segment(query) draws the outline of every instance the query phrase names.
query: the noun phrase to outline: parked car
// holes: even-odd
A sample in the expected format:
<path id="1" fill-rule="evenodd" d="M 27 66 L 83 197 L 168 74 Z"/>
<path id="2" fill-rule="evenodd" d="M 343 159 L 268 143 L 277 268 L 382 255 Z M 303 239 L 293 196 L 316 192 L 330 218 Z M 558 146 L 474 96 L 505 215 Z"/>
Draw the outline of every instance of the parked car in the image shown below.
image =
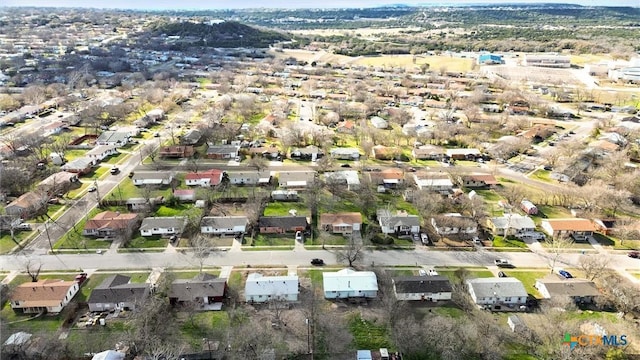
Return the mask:
<path id="1" fill-rule="evenodd" d="M 120 172 L 119 168 L 115 167 L 113 167 L 112 169 L 111 167 L 110 173 L 113 175 L 118 174 Z"/>
<path id="2" fill-rule="evenodd" d="M 508 277 L 503 271 L 499 271 L 498 273 L 498 277 L 502 278 L 507 277 Z"/>
<path id="3" fill-rule="evenodd" d="M 422 241 L 421 240 L 421 238 L 419 234 L 415 233 L 413 233 L 412 236 L 413 241 L 418 242 Z"/>
<path id="4" fill-rule="evenodd" d="M 132 178 L 134 176 L 134 172 L 133 171 L 129 173 L 128 176 L 130 178 Z"/>
<path id="5" fill-rule="evenodd" d="M 419 276 L 427 276 L 427 272 L 428 271 L 421 269 L 418 270 Z"/>
<path id="6" fill-rule="evenodd" d="M 349 164 L 343 164 L 339 167 L 346 168 L 351 168 L 351 165 Z"/>
<path id="7" fill-rule="evenodd" d="M 295 240 L 298 241 L 303 241 L 303 235 L 301 231 L 297 231 L 295 235 Z"/>
<path id="8" fill-rule="evenodd" d="M 31 226 L 31 224 L 27 223 L 21 223 L 15 228 L 18 230 L 25 230 L 27 231 L 32 229 Z"/>
<path id="9" fill-rule="evenodd" d="M 178 238 L 178 236 L 176 235 L 171 235 L 169 239 L 172 244 L 176 242 L 177 242 Z"/>
<path id="10" fill-rule="evenodd" d="M 436 276 L 440 274 L 434 269 L 429 269 L 427 272 L 429 276 Z"/>
<path id="11" fill-rule="evenodd" d="M 311 260 L 311 264 L 316 266 L 320 266 L 324 265 L 324 263 L 323 259 L 317 258 L 315 258 Z"/>
<path id="12" fill-rule="evenodd" d="M 97 188 L 95 186 L 91 186 L 86 190 L 89 192 L 93 192 L 97 191 Z"/>
<path id="13" fill-rule="evenodd" d="M 427 245 L 430 241 L 428 235 L 425 233 L 420 233 L 420 239 L 423 245 Z"/>
<path id="14" fill-rule="evenodd" d="M 82 272 L 75 277 L 75 281 L 80 285 L 85 281 L 86 281 L 88 274 L 84 272 Z"/>
<path id="15" fill-rule="evenodd" d="M 572 274 L 571 274 L 567 271 L 563 269 L 558 269 L 557 274 L 563 278 L 568 279 L 573 278 Z"/>
<path id="16" fill-rule="evenodd" d="M 497 259 L 493 262 L 499 267 L 504 268 L 511 268 L 515 267 L 515 266 L 505 259 Z"/>
<path id="17" fill-rule="evenodd" d="M 480 239 L 478 238 L 480 237 L 474 236 L 472 240 L 472 243 L 476 245 L 481 245 L 479 246 L 483 245 Z"/>
<path id="18" fill-rule="evenodd" d="M 640 252 L 638 251 L 632 251 L 628 253 L 628 256 L 632 258 L 639 259 L 640 259 Z"/>

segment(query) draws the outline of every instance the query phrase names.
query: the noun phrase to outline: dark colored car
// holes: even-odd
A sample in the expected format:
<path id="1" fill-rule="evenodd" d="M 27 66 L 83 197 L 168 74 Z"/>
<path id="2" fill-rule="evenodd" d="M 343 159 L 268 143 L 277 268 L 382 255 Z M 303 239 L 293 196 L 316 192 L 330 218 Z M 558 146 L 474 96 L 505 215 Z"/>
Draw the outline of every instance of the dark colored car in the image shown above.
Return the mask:
<path id="1" fill-rule="evenodd" d="M 559 270 L 557 274 L 566 279 L 574 278 L 573 277 L 568 271 L 564 270 Z"/>
<path id="2" fill-rule="evenodd" d="M 346 168 L 351 168 L 351 165 L 349 164 L 343 164 L 339 167 Z"/>
<path id="3" fill-rule="evenodd" d="M 324 261 L 323 260 L 318 258 L 315 258 L 311 260 L 311 264 L 313 265 L 320 266 L 324 265 Z"/>
<path id="4" fill-rule="evenodd" d="M 422 241 L 421 240 L 420 235 L 416 233 L 413 233 L 412 236 L 413 241 L 418 242 Z"/>
<path id="5" fill-rule="evenodd" d="M 505 278 L 503 277 L 508 277 L 503 271 L 499 271 L 498 273 L 498 277 Z"/>
<path id="6" fill-rule="evenodd" d="M 640 259 L 640 252 L 636 251 L 632 251 L 628 253 L 628 256 L 631 258 Z"/>

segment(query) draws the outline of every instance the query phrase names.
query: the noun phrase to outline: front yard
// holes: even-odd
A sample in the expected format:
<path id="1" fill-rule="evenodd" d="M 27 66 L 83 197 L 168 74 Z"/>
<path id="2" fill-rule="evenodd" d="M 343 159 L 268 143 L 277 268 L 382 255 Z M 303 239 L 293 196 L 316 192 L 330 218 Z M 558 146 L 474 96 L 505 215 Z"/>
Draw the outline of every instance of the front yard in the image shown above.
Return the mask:
<path id="1" fill-rule="evenodd" d="M 294 246 L 295 237 L 293 233 L 286 233 L 284 234 L 258 234 L 252 239 L 254 240 L 246 245 L 250 246 Z M 246 240 L 250 240 L 249 238 L 245 238 Z"/>

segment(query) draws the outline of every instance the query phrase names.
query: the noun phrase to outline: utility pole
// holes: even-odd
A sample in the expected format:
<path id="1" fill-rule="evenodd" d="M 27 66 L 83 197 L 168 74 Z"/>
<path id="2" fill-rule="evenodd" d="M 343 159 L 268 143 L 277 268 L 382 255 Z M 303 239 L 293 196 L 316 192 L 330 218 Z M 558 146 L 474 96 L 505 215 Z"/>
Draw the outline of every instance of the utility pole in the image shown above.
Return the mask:
<path id="1" fill-rule="evenodd" d="M 101 198 L 97 181 L 98 180 L 94 180 L 94 185 L 96 190 L 96 194 L 97 206 L 100 207 L 100 200 Z"/>
<path id="2" fill-rule="evenodd" d="M 308 354 L 310 355 L 310 359 L 313 360 L 313 350 L 311 340 L 311 319 L 307 318 L 306 317 L 305 322 L 307 326 L 307 336 Z"/>

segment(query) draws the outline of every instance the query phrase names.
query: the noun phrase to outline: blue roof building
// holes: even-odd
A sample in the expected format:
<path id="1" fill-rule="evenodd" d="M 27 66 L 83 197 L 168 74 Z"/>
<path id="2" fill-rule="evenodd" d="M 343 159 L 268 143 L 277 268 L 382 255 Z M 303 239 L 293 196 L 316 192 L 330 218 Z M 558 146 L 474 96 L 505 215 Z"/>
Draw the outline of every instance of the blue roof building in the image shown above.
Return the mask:
<path id="1" fill-rule="evenodd" d="M 504 60 L 502 56 L 503 55 L 489 54 L 491 53 L 487 53 L 483 54 L 480 54 L 478 58 L 478 63 L 481 64 L 487 64 L 491 65 L 498 64 L 504 64 Z"/>

